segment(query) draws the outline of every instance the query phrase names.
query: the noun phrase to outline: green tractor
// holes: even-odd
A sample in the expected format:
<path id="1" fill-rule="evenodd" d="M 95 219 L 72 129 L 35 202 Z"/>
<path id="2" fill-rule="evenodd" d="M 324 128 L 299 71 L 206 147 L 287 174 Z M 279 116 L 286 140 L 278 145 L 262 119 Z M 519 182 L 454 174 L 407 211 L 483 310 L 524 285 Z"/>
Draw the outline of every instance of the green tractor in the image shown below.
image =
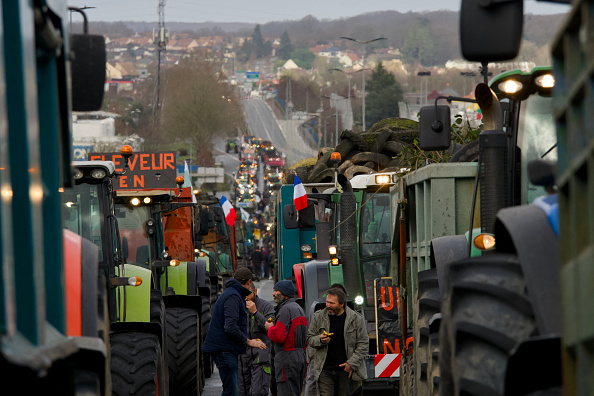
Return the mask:
<path id="1" fill-rule="evenodd" d="M 106 309 L 109 318 L 107 326 L 111 341 L 111 365 L 112 391 L 116 394 L 168 394 L 167 352 L 165 334 L 163 301 L 158 290 L 150 286 L 155 284 L 154 274 L 149 267 L 128 259 L 125 245 L 122 241 L 119 224 L 125 224 L 126 230 L 131 229 L 130 223 L 114 205 L 113 179 L 118 177 L 115 164 L 110 161 L 81 161 L 73 163 L 75 174 L 75 184 L 70 188 L 66 188 L 61 196 L 64 226 L 79 235 L 89 239 L 99 247 L 99 272 L 95 275 L 104 283 L 108 298 Z M 143 364 L 139 366 L 137 361 L 129 356 L 142 356 Z"/>
<path id="2" fill-rule="evenodd" d="M 42 394 L 50 391 L 63 395 L 110 395 L 108 337 L 103 325 L 105 296 L 97 279 L 97 246 L 62 228 L 60 191 L 72 184 L 71 157 L 71 110 L 84 111 L 97 110 L 101 106 L 105 76 L 105 47 L 103 37 L 84 34 L 67 35 L 69 16 L 66 1 L 53 0 L 41 2 L 4 1 L 0 6 L 0 174 L 0 254 L 1 258 L 0 288 L 0 368 L 6 381 L 4 388 L 7 394 Z"/>
<path id="3" fill-rule="evenodd" d="M 483 126 L 477 141 L 454 153 L 451 162 L 428 165 L 402 177 L 392 191 L 392 250 L 395 280 L 399 286 L 400 305 L 399 316 L 403 330 L 413 332 L 413 348 L 405 349 L 401 363 L 401 393 L 407 395 L 446 394 L 460 395 L 509 394 L 522 394 L 553 388 L 560 379 L 559 360 L 559 337 L 561 319 L 559 283 L 559 244 L 554 217 L 550 215 L 554 204 L 554 163 L 557 159 L 557 145 L 552 108 L 552 89 L 554 82 L 550 68 L 536 68 L 529 72 L 514 70 L 496 76 L 487 84 L 487 62 L 505 59 L 519 41 L 502 39 L 480 27 L 489 11 L 477 3 L 462 1 L 463 51 L 468 59 L 481 62 L 485 82 L 476 86 L 475 95 L 483 115 Z M 450 108 L 441 105 L 436 104 L 421 110 L 420 148 L 428 150 L 446 150 L 450 144 Z M 513 32 L 517 27 L 516 4 L 500 5 L 502 13 L 497 15 L 497 31 Z M 505 47 L 492 59 L 487 52 L 498 48 L 499 41 Z M 443 97 L 450 102 L 459 98 Z M 537 381 L 535 375 L 547 379 Z"/>

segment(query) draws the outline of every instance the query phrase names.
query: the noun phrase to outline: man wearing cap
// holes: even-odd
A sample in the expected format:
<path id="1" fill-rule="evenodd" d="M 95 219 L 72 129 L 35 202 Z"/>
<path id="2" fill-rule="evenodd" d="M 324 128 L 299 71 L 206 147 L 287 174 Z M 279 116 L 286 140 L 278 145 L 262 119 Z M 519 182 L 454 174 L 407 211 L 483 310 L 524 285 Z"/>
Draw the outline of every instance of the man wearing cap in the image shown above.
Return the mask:
<path id="1" fill-rule="evenodd" d="M 248 338 L 261 340 L 266 344 L 267 348 L 263 350 L 256 348 L 248 348 L 245 354 L 239 356 L 239 396 L 268 396 L 269 392 L 271 371 L 270 362 L 270 341 L 265 326 L 268 319 L 273 319 L 275 311 L 273 305 L 269 302 L 258 297 L 257 290 L 252 283 L 251 289 L 252 293 L 246 298 L 246 307 L 249 312 L 248 317 Z"/>
<path id="2" fill-rule="evenodd" d="M 203 352 L 211 353 L 213 360 L 217 366 L 223 386 L 222 396 L 234 396 L 238 394 L 238 355 L 245 353 L 248 346 L 265 350 L 266 346 L 262 341 L 247 338 L 247 313 L 245 299 L 251 292 L 250 288 L 255 275 L 248 269 L 243 267 L 236 270 L 233 277 L 225 283 L 225 289 L 214 305 L 209 329 L 207 333 L 203 348 Z"/>
<path id="3" fill-rule="evenodd" d="M 318 311 L 314 315 L 309 328 L 307 337 L 309 344 L 315 351 L 310 365 L 317 387 L 318 395 L 322 396 L 343 395 L 351 395 L 355 390 L 360 389 L 361 382 L 367 378 L 367 372 L 364 358 L 369 348 L 369 340 L 365 323 L 361 315 L 350 308 L 346 304 L 346 295 L 342 288 L 334 287 L 326 291 L 326 308 Z"/>
<path id="4" fill-rule="evenodd" d="M 277 282 L 274 286 L 273 295 L 274 300 L 277 304 L 274 323 L 267 323 L 268 336 L 273 343 L 274 357 L 275 379 L 277 391 L 277 396 L 301 396 L 307 365 L 305 352 L 307 333 L 307 321 L 303 310 L 295 301 L 296 290 L 290 279 Z"/>

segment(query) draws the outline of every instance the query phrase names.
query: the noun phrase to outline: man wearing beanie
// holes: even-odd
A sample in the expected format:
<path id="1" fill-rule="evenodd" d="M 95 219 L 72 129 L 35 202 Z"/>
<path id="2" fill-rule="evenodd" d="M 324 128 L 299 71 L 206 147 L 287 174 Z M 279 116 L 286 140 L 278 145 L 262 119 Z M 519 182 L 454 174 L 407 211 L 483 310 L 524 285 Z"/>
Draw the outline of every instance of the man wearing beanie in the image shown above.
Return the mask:
<path id="1" fill-rule="evenodd" d="M 307 321 L 303 310 L 295 301 L 296 290 L 291 280 L 283 280 L 274 284 L 273 297 L 277 305 L 275 309 L 276 313 L 274 323 L 267 323 L 268 336 L 273 343 L 274 357 L 275 379 L 277 391 L 277 396 L 301 396 L 307 365 L 305 352 L 307 333 Z"/>
<path id="2" fill-rule="evenodd" d="M 218 369 L 223 386 L 222 396 L 234 396 L 238 394 L 238 355 L 245 353 L 247 346 L 263 349 L 267 347 L 262 341 L 247 338 L 247 312 L 245 299 L 251 292 L 250 288 L 255 275 L 248 269 L 244 267 L 235 270 L 234 277 L 225 282 L 225 289 L 214 305 L 210 325 L 202 350 L 211 354 Z"/>

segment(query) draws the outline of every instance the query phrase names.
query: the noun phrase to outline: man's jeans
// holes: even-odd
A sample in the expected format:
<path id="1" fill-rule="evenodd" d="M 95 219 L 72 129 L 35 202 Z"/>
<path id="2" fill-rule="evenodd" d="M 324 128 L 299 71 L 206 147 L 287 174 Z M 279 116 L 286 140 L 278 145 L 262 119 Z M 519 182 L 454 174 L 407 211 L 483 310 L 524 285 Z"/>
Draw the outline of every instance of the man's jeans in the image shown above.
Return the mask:
<path id="1" fill-rule="evenodd" d="M 211 354 L 212 358 L 218 369 L 223 386 L 223 392 L 221 396 L 235 396 L 239 394 L 238 379 L 238 356 L 229 352 L 216 352 Z"/>
<path id="2" fill-rule="evenodd" d="M 343 370 L 332 371 L 330 370 L 322 370 L 318 379 L 317 385 L 319 394 L 321 396 L 348 396 L 360 385 L 360 381 L 354 381 L 348 377 L 348 373 Z"/>

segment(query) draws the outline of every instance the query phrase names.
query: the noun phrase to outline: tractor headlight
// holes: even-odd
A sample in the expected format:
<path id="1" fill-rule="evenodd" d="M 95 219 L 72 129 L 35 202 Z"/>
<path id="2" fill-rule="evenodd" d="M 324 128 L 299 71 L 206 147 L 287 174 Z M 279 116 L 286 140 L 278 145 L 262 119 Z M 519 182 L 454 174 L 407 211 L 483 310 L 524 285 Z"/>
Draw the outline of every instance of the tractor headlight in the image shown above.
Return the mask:
<path id="1" fill-rule="evenodd" d="M 503 82 L 499 84 L 498 88 L 503 92 L 507 93 L 508 94 L 514 94 L 522 90 L 523 86 L 519 81 L 514 80 L 510 79 Z"/>

